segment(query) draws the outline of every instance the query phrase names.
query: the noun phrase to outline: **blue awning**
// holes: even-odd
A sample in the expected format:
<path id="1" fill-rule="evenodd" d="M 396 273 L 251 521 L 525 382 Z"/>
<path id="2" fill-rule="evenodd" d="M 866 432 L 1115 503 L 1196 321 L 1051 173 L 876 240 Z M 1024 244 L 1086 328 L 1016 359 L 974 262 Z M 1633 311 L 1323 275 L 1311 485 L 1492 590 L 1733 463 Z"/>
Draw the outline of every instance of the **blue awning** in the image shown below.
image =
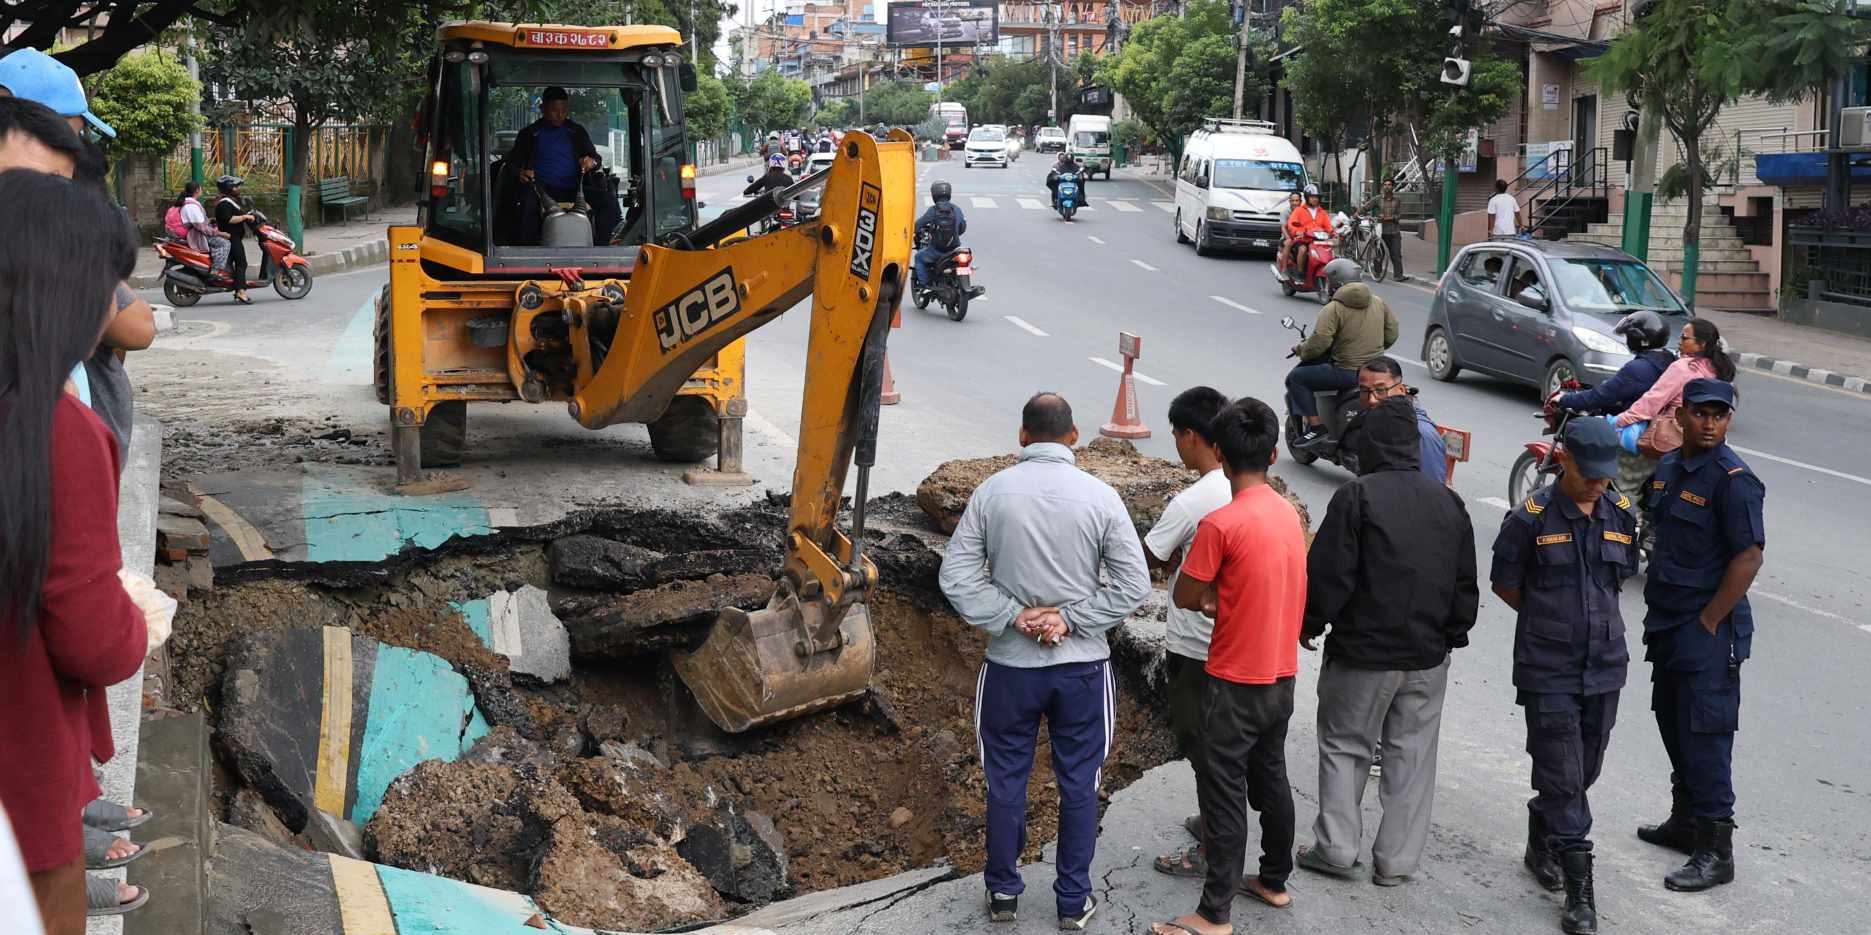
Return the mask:
<path id="1" fill-rule="evenodd" d="M 1811 152 L 1760 154 L 1755 155 L 1757 177 L 1764 183 L 1781 186 L 1816 186 L 1824 184 L 1827 176 L 1827 153 Z M 1852 164 L 1851 175 L 1854 180 L 1871 179 L 1871 153 L 1852 153 L 1850 159 Z"/>

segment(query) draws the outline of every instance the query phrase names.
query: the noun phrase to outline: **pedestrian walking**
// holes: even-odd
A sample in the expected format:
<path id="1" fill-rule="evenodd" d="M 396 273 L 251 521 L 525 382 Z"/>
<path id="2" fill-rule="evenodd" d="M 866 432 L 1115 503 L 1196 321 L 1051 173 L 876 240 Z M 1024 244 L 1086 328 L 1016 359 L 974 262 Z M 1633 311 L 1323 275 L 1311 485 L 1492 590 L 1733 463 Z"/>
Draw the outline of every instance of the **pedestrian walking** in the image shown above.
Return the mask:
<path id="1" fill-rule="evenodd" d="M 1671 767 L 1671 813 L 1663 824 L 1638 829 L 1643 840 L 1690 854 L 1687 864 L 1665 877 L 1666 888 L 1696 892 L 1734 880 L 1732 755 L 1739 714 L 1741 667 L 1750 656 L 1754 622 L 1746 593 L 1764 563 L 1764 485 L 1725 442 L 1738 399 L 1735 386 L 1721 379 L 1701 378 L 1686 384 L 1676 414 L 1683 444 L 1661 460 L 1644 505 L 1657 533 L 1646 582 L 1645 659 L 1652 664 L 1652 705 Z"/>
<path id="2" fill-rule="evenodd" d="M 1214 618 L 1202 698 L 1205 776 L 1198 784 L 1207 872 L 1196 911 L 1151 927 L 1159 935 L 1226 935 L 1232 931 L 1231 907 L 1237 891 L 1275 908 L 1291 906 L 1286 884 L 1293 865 L 1294 806 L 1286 769 L 1284 745 L 1294 704 L 1298 638 L 1305 605 L 1306 545 L 1304 529 L 1293 506 L 1267 483 L 1267 471 L 1276 459 L 1280 420 L 1264 402 L 1245 397 L 1217 415 L 1211 428 L 1233 495 L 1231 501 L 1201 520 L 1173 590 L 1173 604 Z M 1243 878 L 1249 805 L 1260 814 L 1262 856 L 1256 876 Z"/>
<path id="3" fill-rule="evenodd" d="M 1184 466 L 1199 472 L 1201 479 L 1173 497 L 1144 540 L 1145 558 L 1152 568 L 1178 569 L 1202 519 L 1231 500 L 1233 495 L 1211 432 L 1214 417 L 1229 404 L 1225 396 L 1211 387 L 1199 386 L 1180 393 L 1171 403 L 1168 415 L 1177 452 Z M 1169 875 L 1205 877 L 1207 867 L 1201 846 L 1200 789 L 1205 774 L 1201 706 L 1213 621 L 1201 612 L 1172 606 L 1167 613 L 1165 668 L 1167 676 L 1171 726 L 1182 755 L 1189 760 L 1198 784 L 1198 814 L 1185 820 L 1183 825 L 1199 843 L 1156 859 L 1154 868 Z M 1177 576 L 1171 576 L 1169 587 L 1173 594 Z"/>
<path id="4" fill-rule="evenodd" d="M 1388 179 L 1383 182 L 1381 194 L 1378 200 L 1376 215 L 1381 227 L 1381 237 L 1391 261 L 1395 280 L 1399 282 L 1409 281 L 1403 267 L 1402 231 L 1401 224 L 1403 209 L 1402 199 L 1397 194 L 1395 180 Z M 1373 272 L 1381 273 L 1381 269 Z"/>
<path id="5" fill-rule="evenodd" d="M 80 812 L 101 794 L 90 764 L 110 760 L 112 747 L 104 689 L 134 673 L 149 649 L 147 615 L 123 583 L 117 528 L 118 454 L 106 426 L 67 391 L 74 366 L 92 351 L 109 313 L 113 284 L 129 274 L 134 262 L 135 243 L 123 216 L 98 190 L 55 175 L 19 168 L 0 173 L 0 201 L 33 225 L 0 225 L 0 281 L 8 284 L 1 315 L 0 368 L 9 383 L 0 393 L 0 434 L 10 454 L 0 461 L 0 620 L 13 646 L 0 660 L 0 770 L 0 802 L 12 821 L 47 935 L 70 935 L 84 930 L 87 894 Z M 148 893 L 106 881 L 102 911 L 120 912 L 140 904 Z"/>
<path id="6" fill-rule="evenodd" d="M 1299 867 L 1342 877 L 1361 876 L 1362 802 L 1374 748 L 1381 741 L 1385 761 L 1378 786 L 1382 818 L 1372 849 L 1372 882 L 1389 887 L 1403 883 L 1417 872 L 1430 827 L 1438 757 L 1439 730 L 1452 650 L 1466 646 L 1479 609 L 1473 529 L 1462 498 L 1419 469 L 1420 442 L 1415 409 L 1408 397 L 1390 397 L 1365 413 L 1359 460 L 1361 476 L 1334 493 L 1307 560 L 1307 601 L 1300 645 L 1307 649 L 1329 628 L 1318 685 L 1319 805 L 1312 846 L 1298 851 Z"/>
<path id="7" fill-rule="evenodd" d="M 985 872 L 990 918 L 998 922 L 1014 922 L 1023 885 L 1017 862 L 1026 845 L 1026 799 L 1040 718 L 1046 719 L 1060 809 L 1054 892 L 1061 929 L 1083 930 L 1096 908 L 1089 872 L 1096 845 L 1100 769 L 1109 753 L 1115 728 L 1114 693 L 1106 634 L 1138 608 L 1152 587 L 1135 528 L 1124 503 L 1110 486 L 1076 467 L 1072 447 L 1079 437 L 1068 402 L 1055 393 L 1039 393 L 1022 409 L 1019 462 L 984 481 L 974 492 L 949 543 L 939 576 L 941 588 L 962 619 L 990 635 L 986 658 L 978 680 L 975 711 L 978 748 L 987 782 L 987 861 Z"/>
<path id="8" fill-rule="evenodd" d="M 1512 682 L 1525 717 L 1534 796 L 1528 803 L 1528 841 L 1522 861 L 1543 889 L 1567 892 L 1560 928 L 1571 935 L 1591 935 L 1597 931 L 1588 791 L 1599 776 L 1616 716 L 1629 658 L 1618 598 L 1623 582 L 1639 570 L 1633 502 L 1611 488 L 1618 473 L 1618 433 L 1600 419 L 1570 420 L 1556 454 L 1562 470 L 1556 483 L 1538 491 L 1506 516 L 1493 546 L 1491 580 L 1494 593 L 1517 614 Z"/>

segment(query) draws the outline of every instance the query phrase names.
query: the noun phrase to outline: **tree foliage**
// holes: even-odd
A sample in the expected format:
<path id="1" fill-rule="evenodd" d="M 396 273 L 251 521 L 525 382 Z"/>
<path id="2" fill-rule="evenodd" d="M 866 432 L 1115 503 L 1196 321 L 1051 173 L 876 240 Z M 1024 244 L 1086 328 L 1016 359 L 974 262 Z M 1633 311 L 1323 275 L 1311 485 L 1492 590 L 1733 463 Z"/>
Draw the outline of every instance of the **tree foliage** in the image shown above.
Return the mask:
<path id="1" fill-rule="evenodd" d="M 689 134 L 692 139 L 714 139 L 726 136 L 732 104 L 727 88 L 722 81 L 708 74 L 699 74 L 697 90 L 686 97 L 684 105 L 684 114 Z"/>
<path id="2" fill-rule="evenodd" d="M 182 63 L 153 50 L 128 56 L 93 80 L 88 99 L 94 112 L 117 131 L 117 137 L 106 142 L 112 154 L 167 154 L 200 125 L 191 108 L 201 90 Z"/>
<path id="3" fill-rule="evenodd" d="M 927 118 L 929 107 L 935 96 L 914 81 L 898 80 L 881 83 L 869 89 L 864 102 L 864 120 L 872 124 L 881 123 L 892 126 L 914 126 Z M 854 109 L 852 119 L 856 119 Z"/>
<path id="4" fill-rule="evenodd" d="M 699 54 L 698 70 L 711 74 L 717 64 L 714 47 L 720 37 L 720 24 L 725 19 L 731 21 L 737 16 L 738 6 L 721 0 L 507 0 L 495 4 L 479 17 L 590 26 L 609 26 L 627 23 L 670 26 L 680 32 L 687 46 L 692 35 Z"/>
<path id="5" fill-rule="evenodd" d="M 1183 138 L 1207 117 L 1231 115 L 1237 59 L 1234 39 L 1235 29 L 1227 4 L 1218 0 L 1190 0 L 1181 17 L 1163 15 L 1136 24 L 1121 51 L 1104 57 L 1097 74 L 1098 81 L 1123 94 L 1135 115 L 1174 152 L 1180 153 Z M 1258 99 L 1266 84 L 1259 69 L 1249 68 L 1243 93 L 1248 101 Z M 1271 56 L 1271 48 L 1257 38 L 1252 60 L 1264 62 Z"/>
<path id="6" fill-rule="evenodd" d="M 764 71 L 750 82 L 732 78 L 725 82 L 727 91 L 734 102 L 736 111 L 753 129 L 763 132 L 801 127 L 811 109 L 811 88 L 804 81 L 784 77 L 773 71 Z"/>

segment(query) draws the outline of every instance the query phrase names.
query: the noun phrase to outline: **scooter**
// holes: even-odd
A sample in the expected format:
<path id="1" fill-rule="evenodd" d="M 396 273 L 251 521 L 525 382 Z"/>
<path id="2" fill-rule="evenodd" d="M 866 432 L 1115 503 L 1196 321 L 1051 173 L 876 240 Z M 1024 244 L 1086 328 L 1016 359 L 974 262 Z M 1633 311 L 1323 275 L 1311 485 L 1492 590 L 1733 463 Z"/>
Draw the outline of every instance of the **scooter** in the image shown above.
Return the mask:
<path id="1" fill-rule="evenodd" d="M 965 318 L 971 300 L 986 293 L 985 287 L 972 284 L 973 264 L 972 249 L 958 245 L 941 257 L 933 264 L 930 281 L 914 285 L 912 299 L 917 309 L 926 309 L 933 300 L 941 304 L 951 320 L 959 322 Z M 924 240 L 919 237 L 918 247 Z"/>
<path id="2" fill-rule="evenodd" d="M 1281 250 L 1272 268 L 1275 278 L 1279 281 L 1284 294 L 1290 297 L 1301 291 L 1315 291 L 1321 306 L 1330 302 L 1331 290 L 1324 269 L 1335 257 L 1335 247 L 1331 235 L 1323 231 L 1313 231 L 1306 248 L 1301 270 L 1293 270 L 1288 265 L 1288 250 Z"/>
<path id="3" fill-rule="evenodd" d="M 205 295 L 226 293 L 265 286 L 270 282 L 277 294 L 288 300 L 303 299 L 313 286 L 313 273 L 309 262 L 298 254 L 291 238 L 273 226 L 263 213 L 255 210 L 249 226 L 261 250 L 259 276 L 236 286 L 229 271 L 212 273 L 210 254 L 192 249 L 185 240 L 166 237 L 157 241 L 153 247 L 165 263 L 161 273 L 164 295 L 170 304 L 177 307 L 192 307 Z"/>
<path id="4" fill-rule="evenodd" d="M 1565 427 L 1574 418 L 1584 414 L 1588 419 L 1594 416 L 1556 407 L 1550 399 L 1535 416 L 1545 421 L 1542 436 L 1553 436 L 1553 441 L 1528 441 L 1510 469 L 1508 492 L 1510 505 L 1518 506 L 1540 490 L 1557 482 L 1562 468 L 1556 456 Z M 1642 510 L 1633 510 L 1637 520 L 1637 540 L 1641 561 L 1648 563 L 1654 544 L 1654 533 Z M 1561 390 L 1572 391 L 1585 388 L 1576 380 L 1568 380 L 1561 383 Z M 1648 477 L 1640 489 L 1649 489 Z"/>
<path id="5" fill-rule="evenodd" d="M 1066 222 L 1071 222 L 1080 205 L 1080 189 L 1081 183 L 1079 175 L 1073 172 L 1059 174 L 1056 180 L 1057 184 L 1053 207 Z"/>
<path id="6" fill-rule="evenodd" d="M 1297 440 L 1307 431 L 1304 419 L 1293 408 L 1291 400 L 1287 401 L 1285 437 L 1288 454 L 1298 464 L 1310 464 L 1322 458 L 1340 466 L 1354 474 L 1358 473 L 1356 452 L 1347 443 L 1347 434 L 1353 423 L 1364 411 L 1357 387 L 1336 391 L 1314 391 L 1315 410 L 1321 415 L 1321 426 L 1327 436 L 1304 448 L 1297 446 Z M 1282 327 L 1297 332 L 1302 343 L 1307 336 L 1307 328 L 1288 316 L 1281 318 Z M 1288 358 L 1296 357 L 1296 353 L 1288 353 Z"/>

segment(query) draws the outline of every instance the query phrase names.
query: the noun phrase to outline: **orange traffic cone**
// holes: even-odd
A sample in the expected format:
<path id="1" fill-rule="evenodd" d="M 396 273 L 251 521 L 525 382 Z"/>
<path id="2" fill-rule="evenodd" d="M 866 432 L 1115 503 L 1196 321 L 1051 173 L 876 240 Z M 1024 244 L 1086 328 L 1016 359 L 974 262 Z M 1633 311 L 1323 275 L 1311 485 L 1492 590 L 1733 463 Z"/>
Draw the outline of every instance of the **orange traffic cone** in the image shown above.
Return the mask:
<path id="1" fill-rule="evenodd" d="M 888 354 L 886 352 L 883 373 L 883 380 L 880 398 L 880 405 L 895 405 L 901 403 L 901 395 L 895 387 Z"/>
<path id="2" fill-rule="evenodd" d="M 1125 355 L 1123 371 L 1111 421 L 1100 427 L 1100 434 L 1109 437 L 1127 439 L 1143 439 L 1151 436 L 1151 431 L 1141 422 L 1133 369 L 1134 358 Z"/>

